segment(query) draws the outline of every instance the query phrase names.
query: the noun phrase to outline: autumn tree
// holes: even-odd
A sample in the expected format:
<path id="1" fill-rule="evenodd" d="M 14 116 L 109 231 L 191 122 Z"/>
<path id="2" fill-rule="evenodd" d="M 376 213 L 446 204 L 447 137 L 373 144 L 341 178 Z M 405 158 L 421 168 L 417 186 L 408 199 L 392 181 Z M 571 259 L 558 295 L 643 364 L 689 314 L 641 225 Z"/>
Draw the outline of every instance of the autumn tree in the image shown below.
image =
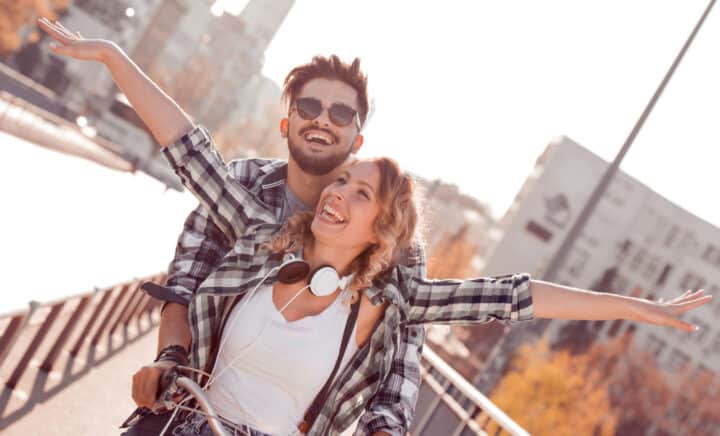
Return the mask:
<path id="1" fill-rule="evenodd" d="M 601 370 L 593 366 L 588 355 L 573 355 L 566 351 L 553 353 L 550 349 L 547 339 L 542 339 L 536 343 L 523 345 L 516 353 L 511 363 L 511 368 L 491 394 L 490 399 L 520 425 L 533 435 L 577 435 L 594 434 L 608 436 L 615 433 L 617 418 L 612 410 L 606 382 L 602 376 Z M 497 425 L 493 422 L 487 426 L 490 434 L 497 430 Z M 478 418 L 479 424 L 484 425 L 486 417 L 482 415 Z"/>
<path id="2" fill-rule="evenodd" d="M 467 225 L 463 225 L 457 232 L 441 239 L 432 249 L 427 266 L 427 276 L 430 278 L 443 279 L 448 278 L 469 277 L 473 274 L 472 260 L 477 251 L 477 247 L 469 241 L 467 235 L 469 228 Z"/>
<path id="3" fill-rule="evenodd" d="M 53 20 L 57 19 L 58 13 L 64 10 L 68 7 L 70 0 L 0 0 L 0 56 L 5 56 L 18 51 L 24 42 L 36 42 L 39 38 L 40 34 L 34 22 L 38 17 L 43 16 Z M 23 40 L 22 31 L 27 26 L 31 26 L 25 41 Z"/>

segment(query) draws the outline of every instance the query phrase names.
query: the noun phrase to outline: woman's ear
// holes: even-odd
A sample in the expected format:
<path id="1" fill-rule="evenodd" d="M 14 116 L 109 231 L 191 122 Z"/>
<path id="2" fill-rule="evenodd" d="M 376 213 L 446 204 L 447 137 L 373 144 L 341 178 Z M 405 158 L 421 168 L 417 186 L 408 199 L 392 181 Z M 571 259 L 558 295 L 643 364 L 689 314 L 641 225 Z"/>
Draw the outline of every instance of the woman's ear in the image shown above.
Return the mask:
<path id="1" fill-rule="evenodd" d="M 283 118 L 280 123 L 280 131 L 281 135 L 284 139 L 288 137 L 289 126 L 289 122 L 288 118 Z"/>
<path id="2" fill-rule="evenodd" d="M 362 134 L 358 134 L 356 137 L 352 147 L 352 153 L 357 153 L 361 147 L 364 141 L 364 138 Z"/>

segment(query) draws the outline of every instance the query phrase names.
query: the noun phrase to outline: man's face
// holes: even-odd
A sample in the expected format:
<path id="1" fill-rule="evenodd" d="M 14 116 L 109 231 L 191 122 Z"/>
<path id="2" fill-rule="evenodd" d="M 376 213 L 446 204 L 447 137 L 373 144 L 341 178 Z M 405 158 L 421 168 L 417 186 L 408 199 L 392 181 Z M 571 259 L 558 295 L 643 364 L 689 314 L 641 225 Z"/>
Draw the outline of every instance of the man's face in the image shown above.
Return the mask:
<path id="1" fill-rule="evenodd" d="M 337 80 L 319 78 L 308 81 L 296 97 L 289 110 L 288 119 L 288 146 L 291 157 L 303 171 L 315 175 L 326 175 L 342 164 L 353 150 L 354 143 L 359 133 L 356 115 L 350 123 L 344 126 L 339 126 L 331 120 L 329 110 L 333 104 L 338 103 L 357 111 L 357 91 L 347 83 Z M 312 98 L 320 101 L 322 105 L 322 111 L 316 118 L 308 120 L 299 114 L 297 101 L 303 98 Z"/>

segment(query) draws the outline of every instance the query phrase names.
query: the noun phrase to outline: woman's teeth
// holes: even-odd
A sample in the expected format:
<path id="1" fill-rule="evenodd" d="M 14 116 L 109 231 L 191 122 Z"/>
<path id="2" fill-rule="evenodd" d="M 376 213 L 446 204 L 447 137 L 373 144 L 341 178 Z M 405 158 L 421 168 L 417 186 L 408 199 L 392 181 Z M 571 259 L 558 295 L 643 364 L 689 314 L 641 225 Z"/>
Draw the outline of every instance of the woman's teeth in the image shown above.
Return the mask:
<path id="1" fill-rule="evenodd" d="M 322 212 L 325 216 L 338 223 L 342 223 L 346 221 L 345 220 L 337 211 L 327 204 L 325 204 L 322 210 Z"/>

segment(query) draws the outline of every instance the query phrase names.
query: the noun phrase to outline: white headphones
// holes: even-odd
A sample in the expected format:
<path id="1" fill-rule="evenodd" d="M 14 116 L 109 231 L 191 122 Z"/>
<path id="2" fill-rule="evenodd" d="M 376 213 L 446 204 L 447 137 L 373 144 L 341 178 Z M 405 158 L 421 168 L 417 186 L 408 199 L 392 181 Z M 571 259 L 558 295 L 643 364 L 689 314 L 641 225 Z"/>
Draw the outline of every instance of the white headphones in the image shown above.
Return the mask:
<path id="1" fill-rule="evenodd" d="M 345 289 L 350 282 L 354 274 L 340 278 L 334 267 L 325 264 L 312 272 L 308 284 L 300 289 L 278 312 L 282 313 L 306 288 L 315 296 L 329 296 L 338 288 Z M 310 265 L 301 258 L 296 258 L 292 253 L 287 253 L 282 264 L 270 270 L 256 286 L 245 296 L 243 305 L 239 308 L 238 312 L 242 312 L 259 287 L 274 271 L 278 270 L 277 278 L 281 283 L 288 284 L 296 283 L 306 278 L 310 272 Z M 206 389 L 227 369 L 241 356 L 242 352 L 256 342 L 261 336 L 267 326 L 272 320 L 269 320 L 261 329 L 254 339 L 242 349 L 237 351 L 236 355 L 226 367 L 220 370 L 218 374 L 209 377 L 202 389 Z M 217 354 L 219 355 L 227 340 L 227 336 L 220 344 Z M 217 363 L 217 358 L 211 371 L 214 374 Z M 232 329 L 232 322 L 228 329 Z M 233 321 L 237 321 L 237 315 Z"/>
<path id="2" fill-rule="evenodd" d="M 291 284 L 296 283 L 304 279 L 310 275 L 310 279 L 308 280 L 310 292 L 316 296 L 327 296 L 333 293 L 338 288 L 345 288 L 349 283 L 353 274 L 340 278 L 335 268 L 329 265 L 324 265 L 317 268 L 311 273 L 309 264 L 301 258 L 297 258 L 292 254 L 287 254 L 283 263 L 279 268 L 277 276 L 278 281 L 285 284 Z"/>

